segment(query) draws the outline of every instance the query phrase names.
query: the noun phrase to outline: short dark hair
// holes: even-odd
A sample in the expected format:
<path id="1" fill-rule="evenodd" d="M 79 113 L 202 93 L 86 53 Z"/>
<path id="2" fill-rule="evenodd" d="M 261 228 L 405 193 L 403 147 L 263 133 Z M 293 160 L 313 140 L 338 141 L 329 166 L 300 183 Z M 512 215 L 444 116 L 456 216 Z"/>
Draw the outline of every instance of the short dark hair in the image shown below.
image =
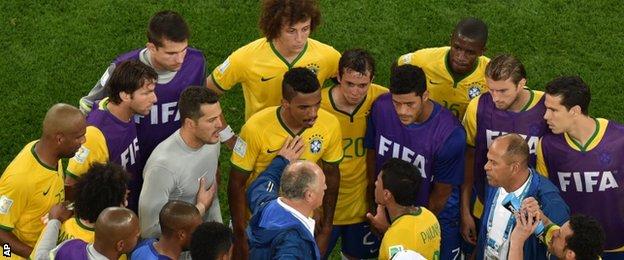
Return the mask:
<path id="1" fill-rule="evenodd" d="M 376 71 L 375 66 L 375 62 L 372 56 L 366 51 L 362 49 L 352 49 L 344 52 L 341 57 L 339 61 L 339 70 L 338 72 L 341 78 L 346 69 L 349 69 L 360 73 L 364 75 L 368 72 L 370 72 L 370 80 L 374 77 Z"/>
<path id="2" fill-rule="evenodd" d="M 405 94 L 414 93 L 418 96 L 422 96 L 427 89 L 426 82 L 426 77 L 424 71 L 419 67 L 409 64 L 404 65 L 396 66 L 392 67 L 390 79 L 390 87 L 389 89 L 392 94 L 398 95 Z"/>
<path id="3" fill-rule="evenodd" d="M 192 235 L 190 249 L 192 259 L 202 259 L 211 260 L 216 259 L 223 254 L 227 254 L 232 245 L 232 231 L 222 223 L 214 222 L 206 222 L 199 225 Z"/>
<path id="4" fill-rule="evenodd" d="M 402 206 L 415 206 L 418 196 L 422 179 L 420 171 L 417 167 L 412 164 L 397 158 L 390 158 L 381 167 L 383 186 L 383 188 L 390 191 L 394 198 L 396 203 Z"/>
<path id="5" fill-rule="evenodd" d="M 468 17 L 470 18 L 465 18 L 460 21 L 454 28 L 453 35 L 460 35 L 481 43 L 485 46 L 487 42 L 488 36 L 488 28 L 486 24 L 481 20 L 473 17 Z"/>
<path id="6" fill-rule="evenodd" d="M 157 13 L 151 18 L 148 25 L 147 34 L 148 41 L 158 47 L 163 47 L 163 38 L 174 42 L 182 42 L 189 39 L 190 35 L 190 30 L 187 24 L 181 15 L 176 12 L 169 10 L 165 10 Z"/>
<path id="7" fill-rule="evenodd" d="M 178 105 L 180 116 L 180 120 L 183 121 L 187 118 L 191 119 L 195 121 L 204 115 L 201 111 L 201 105 L 208 104 L 214 104 L 219 101 L 219 97 L 214 91 L 202 86 L 190 86 L 181 93 L 180 98 Z"/>
<path id="8" fill-rule="evenodd" d="M 591 98 L 590 90 L 587 84 L 578 76 L 563 76 L 555 79 L 548 83 L 545 90 L 546 94 L 553 96 L 557 96 L 561 98 L 561 103 L 568 110 L 577 105 L 581 108 L 581 112 L 585 115 L 588 115 L 588 111 Z"/>
<path id="9" fill-rule="evenodd" d="M 576 259 L 599 259 L 599 257 L 602 253 L 605 240 L 605 235 L 602 227 L 598 221 L 591 217 L 577 214 L 570 217 L 569 224 L 573 232 L 574 233 L 566 238 L 566 247 L 573 251 L 576 255 Z"/>
<path id="10" fill-rule="evenodd" d="M 75 197 L 74 206 L 77 217 L 95 223 L 100 213 L 105 209 L 109 207 L 119 207 L 124 202 L 129 178 L 129 174 L 119 165 L 111 162 L 105 163 L 92 163 L 85 175 L 78 178 L 77 182 L 74 186 L 75 192 Z"/>
<path id="11" fill-rule="evenodd" d="M 188 228 L 192 221 L 193 217 L 201 217 L 200 213 L 196 207 L 192 204 L 184 201 L 176 200 L 170 200 L 164 205 L 160 211 L 159 216 L 159 223 L 161 230 L 162 235 L 168 237 L 175 235 L 176 231 Z"/>
<path id="12" fill-rule="evenodd" d="M 496 81 L 512 79 L 513 84 L 518 84 L 523 78 L 526 79 L 526 71 L 523 64 L 519 60 L 513 56 L 508 54 L 503 54 L 493 58 L 486 67 L 486 76 L 492 80 Z"/>
<path id="13" fill-rule="evenodd" d="M 285 73 L 283 78 L 282 85 L 282 96 L 285 100 L 289 101 L 299 93 L 309 94 L 314 92 L 320 89 L 320 84 L 314 72 L 306 68 L 300 67 L 295 67 L 297 68 L 292 68 Z"/>
<path id="14" fill-rule="evenodd" d="M 280 36 L 281 28 L 283 24 L 291 25 L 311 19 L 310 28 L 312 33 L 321 22 L 321 14 L 318 7 L 317 1 L 313 0 L 263 0 L 259 23 L 259 27 L 266 38 L 270 41 Z"/>
<path id="15" fill-rule="evenodd" d="M 108 92 L 109 101 L 115 104 L 118 104 L 122 102 L 121 97 L 118 95 L 122 92 L 132 95 L 137 90 L 141 88 L 146 82 L 155 82 L 159 76 L 154 69 L 138 60 L 129 60 L 117 65 L 106 84 L 106 88 Z"/>

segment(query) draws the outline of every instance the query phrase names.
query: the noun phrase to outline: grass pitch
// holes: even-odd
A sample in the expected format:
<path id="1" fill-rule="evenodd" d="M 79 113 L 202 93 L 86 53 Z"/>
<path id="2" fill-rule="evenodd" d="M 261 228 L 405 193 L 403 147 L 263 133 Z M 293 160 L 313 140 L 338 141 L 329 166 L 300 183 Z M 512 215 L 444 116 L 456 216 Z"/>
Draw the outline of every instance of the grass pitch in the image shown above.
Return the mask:
<path id="1" fill-rule="evenodd" d="M 77 105 L 78 99 L 89 91 L 116 55 L 146 45 L 145 28 L 150 17 L 159 10 L 170 9 L 180 12 L 186 19 L 192 30 L 190 45 L 204 52 L 209 73 L 227 57 L 229 53 L 260 36 L 257 24 L 259 9 L 259 1 L 230 0 L 190 1 L 119 1 L 76 0 L 58 1 L 9 0 L 0 2 L 0 97 L 4 100 L 0 110 L 0 168 L 4 169 L 26 142 L 39 138 L 42 119 L 46 110 L 54 103 L 61 102 Z M 554 0 L 550 1 L 525 0 L 521 1 L 433 1 L 360 1 L 350 0 L 336 1 L 322 0 L 320 4 L 324 21 L 312 37 L 333 46 L 340 51 L 357 47 L 369 50 L 377 60 L 376 84 L 387 85 L 390 65 L 398 56 L 421 48 L 447 45 L 454 25 L 461 18 L 471 16 L 479 17 L 489 25 L 490 38 L 486 55 L 491 57 L 501 53 L 512 53 L 522 60 L 528 72 L 528 86 L 542 90 L 547 82 L 559 75 L 579 75 L 590 85 L 593 98 L 589 114 L 624 122 L 623 76 L 620 71 L 624 57 L 623 6 L 617 0 L 577 1 Z M 228 122 L 238 131 L 243 123 L 243 98 L 239 87 L 224 95 L 222 105 Z M 220 190 L 224 219 L 229 220 L 226 191 L 229 168 L 229 152 L 224 150 L 221 160 L 223 183 Z"/>

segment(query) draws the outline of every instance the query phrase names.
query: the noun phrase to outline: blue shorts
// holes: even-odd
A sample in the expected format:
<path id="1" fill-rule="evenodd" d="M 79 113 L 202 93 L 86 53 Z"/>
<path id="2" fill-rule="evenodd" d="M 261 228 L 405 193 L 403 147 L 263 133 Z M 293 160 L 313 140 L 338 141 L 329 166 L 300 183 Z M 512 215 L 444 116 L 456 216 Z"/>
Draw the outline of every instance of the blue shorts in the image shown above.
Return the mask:
<path id="1" fill-rule="evenodd" d="M 445 260 L 449 259 L 452 260 L 459 259 L 461 242 L 462 240 L 460 230 L 459 201 L 459 187 L 454 187 L 452 192 L 447 201 L 444 208 L 438 216 L 441 228 L 441 238 L 440 259 Z"/>
<path id="2" fill-rule="evenodd" d="M 328 249 L 326 254 L 323 259 L 327 259 L 327 258 L 337 243 L 338 238 L 342 238 L 341 243 L 341 250 L 343 254 L 361 259 L 377 258 L 380 245 L 380 238 L 371 232 L 370 225 L 368 222 L 362 222 L 360 223 L 345 225 L 334 225 L 332 231 Z"/>
<path id="3" fill-rule="evenodd" d="M 624 259 L 624 252 L 603 252 L 602 256 L 600 257 L 604 260 L 620 260 Z"/>

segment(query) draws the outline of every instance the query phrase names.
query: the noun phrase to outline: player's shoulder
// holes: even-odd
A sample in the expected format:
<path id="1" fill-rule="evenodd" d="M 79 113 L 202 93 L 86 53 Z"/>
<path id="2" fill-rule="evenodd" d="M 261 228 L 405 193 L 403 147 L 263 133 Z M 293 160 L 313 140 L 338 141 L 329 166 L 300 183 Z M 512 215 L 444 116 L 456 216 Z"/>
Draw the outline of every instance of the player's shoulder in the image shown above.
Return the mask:
<path id="1" fill-rule="evenodd" d="M 308 38 L 308 43 L 307 41 L 308 47 L 308 48 L 329 51 L 337 52 L 337 51 L 334 47 L 330 45 L 311 38 Z"/>
<path id="2" fill-rule="evenodd" d="M 268 107 L 261 110 L 252 115 L 244 124 L 242 128 L 246 128 L 250 130 L 258 131 L 267 126 L 272 124 L 279 123 L 277 115 L 279 106 L 271 106 L 273 107 Z"/>
<path id="3" fill-rule="evenodd" d="M 7 167 L 4 172 L 0 177 L 0 186 L 11 186 L 14 188 L 18 186 L 21 187 L 28 187 L 30 184 L 30 180 L 33 180 L 31 173 L 37 166 L 39 164 L 43 165 L 35 155 L 34 150 L 34 144 L 38 141 L 32 141 L 24 146 L 20 152 L 16 156 Z"/>
<path id="4" fill-rule="evenodd" d="M 369 90 L 367 94 L 371 94 L 373 95 L 375 99 L 381 95 L 389 92 L 389 89 L 385 87 L 375 83 L 371 83 Z"/>
<path id="5" fill-rule="evenodd" d="M 205 60 L 204 55 L 202 51 L 194 48 L 188 47 L 186 56 L 188 60 L 198 60 L 203 61 Z"/>
<path id="6" fill-rule="evenodd" d="M 323 124 L 330 128 L 336 125 L 339 125 L 339 122 L 337 118 L 333 114 L 326 110 L 322 108 L 321 107 L 318 111 L 318 121 Z"/>
<path id="7" fill-rule="evenodd" d="M 423 65 L 420 63 L 427 62 L 436 61 L 444 58 L 450 49 L 450 47 L 434 47 L 430 48 L 426 48 L 420 49 L 410 53 L 405 54 L 399 57 L 398 62 L 401 65 L 406 64 Z"/>
<path id="8" fill-rule="evenodd" d="M 263 51 L 271 49 L 271 46 L 269 41 L 265 38 L 260 38 L 255 40 L 254 40 L 245 45 L 242 46 L 236 50 L 232 53 L 232 56 L 236 57 L 243 56 L 249 58 L 254 58 L 250 55 L 260 52 L 258 51 Z"/>

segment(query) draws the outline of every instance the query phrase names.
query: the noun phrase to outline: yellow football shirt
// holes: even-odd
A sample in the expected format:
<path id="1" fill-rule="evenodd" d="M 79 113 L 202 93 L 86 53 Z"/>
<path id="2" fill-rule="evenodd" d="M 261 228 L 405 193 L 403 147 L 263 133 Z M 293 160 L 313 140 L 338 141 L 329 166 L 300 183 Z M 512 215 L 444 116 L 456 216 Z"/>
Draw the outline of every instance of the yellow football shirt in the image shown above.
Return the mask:
<path id="1" fill-rule="evenodd" d="M 288 136 L 294 137 L 299 134 L 304 142 L 304 152 L 300 158 L 314 162 L 320 160 L 331 163 L 339 163 L 343 156 L 343 152 L 341 142 L 342 137 L 338 121 L 335 116 L 322 109 L 319 109 L 317 119 L 315 123 L 311 128 L 307 128 L 296 134 L 290 132 L 283 122 L 279 115 L 281 107 L 269 107 L 253 115 L 243 126 L 241 132 L 233 150 L 231 158 L 232 166 L 244 173 L 250 174 L 246 184 L 246 189 L 261 172 L 265 170 L 281 148 Z"/>
<path id="2" fill-rule="evenodd" d="M 426 75 L 427 81 L 427 89 L 431 99 L 441 104 L 451 111 L 457 118 L 462 119 L 467 106 L 470 100 L 476 97 L 480 94 L 488 91 L 485 79 L 485 69 L 489 61 L 489 57 L 481 56 L 477 58 L 474 70 L 463 77 L 459 78 L 454 78 L 451 72 L 450 66 L 447 61 L 450 51 L 450 47 L 440 47 L 438 48 L 430 48 L 419 50 L 415 52 L 402 55 L 398 60 L 398 65 L 411 64 L 422 68 Z"/>
<path id="3" fill-rule="evenodd" d="M 440 258 L 441 228 L 435 215 L 424 207 L 420 207 L 420 211 L 413 215 L 409 214 L 403 215 L 393 221 L 391 225 L 384 235 L 381 244 L 379 251 L 379 260 L 388 260 L 396 253 L 405 249 L 412 250 L 420 254 L 428 259 L 436 260 Z"/>
<path id="4" fill-rule="evenodd" d="M 341 54 L 332 47 L 310 38 L 301 53 L 290 63 L 286 61 L 266 38 L 261 38 L 246 45 L 233 52 L 223 63 L 215 68 L 210 77 L 221 90 L 228 90 L 238 83 L 242 84 L 245 106 L 245 120 L 249 119 L 253 114 L 267 107 L 279 105 L 282 97 L 281 86 L 284 74 L 293 67 L 305 67 L 315 72 L 321 85 L 328 79 L 335 77 L 338 70 L 338 64 Z"/>
<path id="5" fill-rule="evenodd" d="M 366 190 L 368 181 L 366 171 L 366 150 L 363 145 L 367 122 L 367 116 L 371 108 L 373 103 L 380 95 L 388 92 L 387 88 L 375 84 L 371 84 L 367 92 L 366 97 L 355 109 L 352 114 L 339 110 L 336 106 L 331 94 L 333 87 L 322 89 L 322 95 L 321 108 L 334 115 L 339 121 L 342 134 L 342 144 L 344 156 L 339 166 L 341 177 L 338 198 L 333 223 L 335 225 L 344 225 L 358 223 L 366 221 L 365 215 L 368 211 L 368 204 Z"/>
<path id="6" fill-rule="evenodd" d="M 35 144 L 39 141 L 32 141 L 24 147 L 21 151 L 9 165 L 0 178 L 0 226 L 3 230 L 12 232 L 20 241 L 32 247 L 34 246 L 44 226 L 41 218 L 47 214 L 52 206 L 64 201 L 64 192 L 63 169 L 62 162 L 59 160 L 57 169 L 51 168 L 40 161 L 34 150 Z M 18 257 L 14 253 L 13 256 Z"/>
<path id="7" fill-rule="evenodd" d="M 106 163 L 109 159 L 108 148 L 104 134 L 95 126 L 87 126 L 85 137 L 86 141 L 81 146 L 72 159 L 69 159 L 66 174 L 76 179 L 82 176 L 86 173 L 93 163 Z"/>

